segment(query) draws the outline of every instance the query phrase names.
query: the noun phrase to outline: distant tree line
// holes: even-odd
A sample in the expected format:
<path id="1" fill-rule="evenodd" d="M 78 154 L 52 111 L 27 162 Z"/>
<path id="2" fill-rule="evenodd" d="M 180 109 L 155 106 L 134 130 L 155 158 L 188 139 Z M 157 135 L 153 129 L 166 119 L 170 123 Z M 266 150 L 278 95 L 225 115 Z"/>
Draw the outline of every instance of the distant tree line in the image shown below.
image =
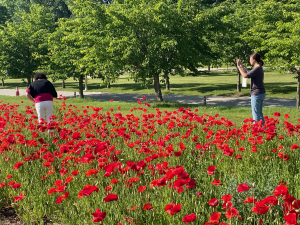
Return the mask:
<path id="1" fill-rule="evenodd" d="M 31 78 L 35 71 L 41 70 L 47 72 L 53 80 L 63 80 L 72 77 L 79 80 L 80 97 L 83 97 L 83 81 L 85 76 L 96 77 L 109 87 L 110 83 L 118 79 L 119 75 L 125 71 L 129 73 L 129 78 L 145 85 L 153 85 L 158 101 L 163 101 L 161 90 L 162 79 L 166 84 L 166 88 L 170 88 L 170 75 L 177 74 L 184 76 L 186 70 L 198 76 L 198 68 L 214 64 L 235 63 L 236 57 L 246 62 L 250 53 L 257 50 L 263 55 L 266 64 L 275 69 L 289 71 L 295 74 L 298 83 L 297 108 L 300 104 L 300 74 L 299 70 L 300 60 L 300 2 L 296 0 L 270 0 L 266 1 L 250 0 L 134 0 L 23 0 L 0 0 L 0 77 L 27 77 L 27 82 L 31 83 Z M 240 91 L 240 81 L 238 78 L 237 91 Z"/>

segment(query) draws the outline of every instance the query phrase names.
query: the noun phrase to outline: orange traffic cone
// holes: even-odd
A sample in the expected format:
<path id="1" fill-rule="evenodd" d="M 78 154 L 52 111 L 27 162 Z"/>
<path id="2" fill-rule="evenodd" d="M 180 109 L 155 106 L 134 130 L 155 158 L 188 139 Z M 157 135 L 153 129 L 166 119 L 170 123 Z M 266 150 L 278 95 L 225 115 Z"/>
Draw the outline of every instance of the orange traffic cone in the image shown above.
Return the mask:
<path id="1" fill-rule="evenodd" d="M 20 96 L 19 95 L 18 85 L 16 88 L 16 96 Z"/>

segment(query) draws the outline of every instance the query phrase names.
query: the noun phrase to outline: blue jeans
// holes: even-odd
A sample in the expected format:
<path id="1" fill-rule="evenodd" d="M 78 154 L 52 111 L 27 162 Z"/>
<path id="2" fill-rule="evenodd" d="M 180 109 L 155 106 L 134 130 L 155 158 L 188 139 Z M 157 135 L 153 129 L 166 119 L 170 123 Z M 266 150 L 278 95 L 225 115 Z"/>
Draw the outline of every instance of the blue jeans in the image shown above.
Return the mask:
<path id="1" fill-rule="evenodd" d="M 251 95 L 251 104 L 253 119 L 256 123 L 257 122 L 261 120 L 262 120 L 262 123 L 265 124 L 265 122 L 262 111 L 263 103 L 266 94 L 264 92 L 263 94 L 253 95 Z"/>

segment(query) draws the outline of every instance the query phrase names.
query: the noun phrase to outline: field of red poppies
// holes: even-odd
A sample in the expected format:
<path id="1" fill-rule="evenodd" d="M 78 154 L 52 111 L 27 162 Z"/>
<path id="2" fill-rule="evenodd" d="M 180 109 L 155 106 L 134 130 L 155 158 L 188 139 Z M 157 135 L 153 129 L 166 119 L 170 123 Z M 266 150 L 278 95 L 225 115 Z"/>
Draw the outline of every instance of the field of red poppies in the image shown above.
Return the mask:
<path id="1" fill-rule="evenodd" d="M 210 225 L 215 224 L 277 224 L 296 225 L 300 207 L 299 135 L 300 121 L 289 121 L 289 115 L 277 113 L 266 117 L 266 124 L 262 127 L 260 123 L 253 124 L 251 119 L 245 119 L 242 125 L 238 126 L 220 115 L 200 115 L 187 108 L 180 108 L 175 111 L 149 110 L 151 105 L 141 100 L 136 106 L 126 113 L 122 112 L 119 107 L 105 111 L 100 107 L 87 106 L 79 108 L 72 104 L 67 105 L 65 99 L 58 100 L 59 108 L 53 117 L 51 124 L 38 124 L 34 106 L 26 106 L 26 114 L 18 112 L 19 106 L 1 102 L 0 108 L 0 195 L 1 203 L 11 203 L 26 224 L 38 223 L 44 216 L 62 224 L 137 224 L 141 225 L 198 224 Z"/>

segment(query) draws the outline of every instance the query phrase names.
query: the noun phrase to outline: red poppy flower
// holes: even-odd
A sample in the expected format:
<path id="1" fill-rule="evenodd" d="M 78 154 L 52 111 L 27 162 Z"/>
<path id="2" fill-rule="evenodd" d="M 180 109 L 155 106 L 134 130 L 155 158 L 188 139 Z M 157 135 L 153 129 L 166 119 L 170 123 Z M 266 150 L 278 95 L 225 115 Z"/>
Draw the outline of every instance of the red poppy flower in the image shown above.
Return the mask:
<path id="1" fill-rule="evenodd" d="M 240 147 L 239 150 L 239 151 L 244 152 L 245 150 L 245 148 L 244 147 Z"/>
<path id="2" fill-rule="evenodd" d="M 86 177 L 90 176 L 94 174 L 96 174 L 100 171 L 97 169 L 92 169 L 86 172 Z"/>
<path id="3" fill-rule="evenodd" d="M 80 199 L 84 196 L 89 196 L 93 191 L 94 193 L 94 191 L 98 193 L 99 189 L 97 186 L 87 185 L 85 186 L 84 186 L 83 190 L 78 193 L 78 196 Z"/>
<path id="4" fill-rule="evenodd" d="M 17 182 L 14 181 L 12 181 L 8 183 L 8 186 L 12 186 Z"/>
<path id="5" fill-rule="evenodd" d="M 280 117 L 280 113 L 279 112 L 275 112 L 274 115 L 274 117 Z"/>
<path id="6" fill-rule="evenodd" d="M 255 203 L 255 207 L 252 207 L 252 211 L 253 213 L 262 214 L 266 214 L 268 211 L 270 207 L 265 205 L 264 202 L 260 201 Z"/>
<path id="7" fill-rule="evenodd" d="M 219 223 L 219 219 L 220 219 L 222 213 L 220 212 L 215 212 L 210 216 L 209 221 L 214 224 L 215 224 Z"/>
<path id="8" fill-rule="evenodd" d="M 242 159 L 241 155 L 240 154 L 235 157 L 237 159 Z"/>
<path id="9" fill-rule="evenodd" d="M 62 168 L 59 170 L 62 177 L 64 175 L 69 171 L 67 169 L 63 168 Z"/>
<path id="10" fill-rule="evenodd" d="M 1 183 L 0 184 L 0 188 L 4 187 L 6 184 L 4 181 Z"/>
<path id="11" fill-rule="evenodd" d="M 111 194 L 113 193 L 109 194 L 103 199 L 105 202 L 117 201 L 118 200 L 118 196 L 115 194 Z"/>
<path id="12" fill-rule="evenodd" d="M 79 171 L 74 171 L 70 173 L 73 175 L 74 176 L 78 175 Z"/>
<path id="13" fill-rule="evenodd" d="M 182 218 L 182 221 L 187 224 L 188 223 L 192 222 L 198 217 L 193 213 L 189 214 L 191 215 L 187 215 Z"/>
<path id="14" fill-rule="evenodd" d="M 177 151 L 179 152 L 174 152 L 175 157 L 180 157 L 182 153 L 182 151 Z"/>
<path id="15" fill-rule="evenodd" d="M 274 196 L 276 196 L 287 195 L 288 193 L 288 188 L 284 185 L 280 185 L 276 187 L 275 190 L 276 191 L 273 191 Z"/>
<path id="16" fill-rule="evenodd" d="M 110 185 L 106 187 L 103 189 L 107 192 L 112 190 L 112 186 Z"/>
<path id="17" fill-rule="evenodd" d="M 290 119 L 289 115 L 290 114 L 286 114 L 285 113 L 284 118 L 288 119 L 289 117 Z"/>
<path id="18" fill-rule="evenodd" d="M 71 177 L 69 177 L 65 179 L 65 183 L 68 183 L 72 181 L 73 179 L 73 177 L 69 176 Z"/>
<path id="19" fill-rule="evenodd" d="M 217 206 L 218 204 L 219 203 L 217 198 L 212 198 L 214 199 L 209 200 L 208 204 L 213 207 Z"/>
<path id="20" fill-rule="evenodd" d="M 232 195 L 224 195 L 221 197 L 221 201 L 222 200 L 226 203 L 230 201 L 232 199 Z"/>
<path id="21" fill-rule="evenodd" d="M 119 182 L 120 181 L 115 178 L 114 177 L 110 183 L 113 184 L 115 184 Z"/>
<path id="22" fill-rule="evenodd" d="M 51 195 L 51 194 L 56 192 L 56 187 L 52 187 L 54 188 L 50 188 L 47 192 L 47 194 Z"/>
<path id="23" fill-rule="evenodd" d="M 225 214 L 226 218 L 231 219 L 233 217 L 238 217 L 239 215 L 238 210 L 234 208 L 232 208 L 228 209 L 228 210 Z"/>
<path id="24" fill-rule="evenodd" d="M 294 145 L 291 145 L 291 149 L 294 149 L 292 150 L 297 149 L 300 147 L 296 144 L 292 144 Z"/>
<path id="25" fill-rule="evenodd" d="M 17 162 L 13 167 L 13 169 L 17 170 L 18 169 L 24 164 L 21 162 Z"/>
<path id="26" fill-rule="evenodd" d="M 9 179 L 12 178 L 12 175 L 7 175 L 5 179 Z"/>
<path id="27" fill-rule="evenodd" d="M 22 196 L 22 191 L 19 196 L 12 197 L 16 200 L 13 202 L 16 202 L 23 199 L 23 198 L 27 196 L 23 195 Z"/>
<path id="28" fill-rule="evenodd" d="M 141 192 L 145 191 L 146 187 L 146 185 L 144 186 L 140 186 L 138 189 L 139 192 Z"/>
<path id="29" fill-rule="evenodd" d="M 200 192 L 197 192 L 196 195 L 200 197 L 201 196 L 204 194 Z"/>
<path id="30" fill-rule="evenodd" d="M 16 189 L 20 187 L 22 185 L 20 184 L 15 184 L 11 187 L 14 189 Z"/>
<path id="31" fill-rule="evenodd" d="M 177 205 L 173 203 L 171 203 L 165 206 L 165 212 L 169 213 L 171 216 L 172 216 L 177 213 L 181 211 L 181 208 L 182 204 L 179 204 Z"/>
<path id="32" fill-rule="evenodd" d="M 222 209 L 231 209 L 233 205 L 231 202 L 224 202 L 222 206 Z"/>
<path id="33" fill-rule="evenodd" d="M 293 206 L 294 209 L 300 209 L 300 200 L 295 200 L 292 206 Z"/>
<path id="34" fill-rule="evenodd" d="M 213 175 L 214 174 L 214 170 L 215 172 L 216 170 L 215 166 L 212 165 L 207 168 L 207 172 L 209 175 Z"/>
<path id="35" fill-rule="evenodd" d="M 143 207 L 143 210 L 153 210 L 153 208 L 151 204 L 150 203 L 146 203 Z"/>
<path id="36" fill-rule="evenodd" d="M 278 199 L 274 196 L 269 196 L 261 200 L 264 204 L 269 204 L 274 206 L 278 204 Z"/>
<path id="37" fill-rule="evenodd" d="M 55 185 L 54 183 L 55 186 L 60 186 L 63 182 L 63 180 L 59 180 L 55 181 Z"/>
<path id="38" fill-rule="evenodd" d="M 252 195 L 250 198 L 248 196 L 246 200 L 244 200 L 244 203 L 253 203 L 257 202 L 257 199 L 254 199 Z"/>
<path id="39" fill-rule="evenodd" d="M 240 184 L 237 188 L 237 191 L 240 192 L 248 191 L 250 188 L 245 182 L 244 184 Z"/>
<path id="40" fill-rule="evenodd" d="M 214 182 L 211 183 L 216 186 L 221 185 L 223 184 L 220 183 L 220 179 L 218 180 L 214 179 Z"/>
<path id="41" fill-rule="evenodd" d="M 288 222 L 285 223 L 285 225 L 298 225 L 297 220 L 297 214 L 295 213 L 291 213 L 284 217 L 284 220 Z"/>
<path id="42" fill-rule="evenodd" d="M 106 216 L 106 212 L 103 212 L 103 213 L 98 209 L 100 208 L 97 208 L 95 213 L 91 213 L 92 216 L 94 217 L 93 222 L 99 222 L 103 220 L 104 220 L 104 219 Z"/>
<path id="43" fill-rule="evenodd" d="M 65 192 L 64 195 L 60 196 L 57 198 L 55 203 L 61 203 L 63 200 L 68 198 L 69 196 L 69 192 Z"/>

